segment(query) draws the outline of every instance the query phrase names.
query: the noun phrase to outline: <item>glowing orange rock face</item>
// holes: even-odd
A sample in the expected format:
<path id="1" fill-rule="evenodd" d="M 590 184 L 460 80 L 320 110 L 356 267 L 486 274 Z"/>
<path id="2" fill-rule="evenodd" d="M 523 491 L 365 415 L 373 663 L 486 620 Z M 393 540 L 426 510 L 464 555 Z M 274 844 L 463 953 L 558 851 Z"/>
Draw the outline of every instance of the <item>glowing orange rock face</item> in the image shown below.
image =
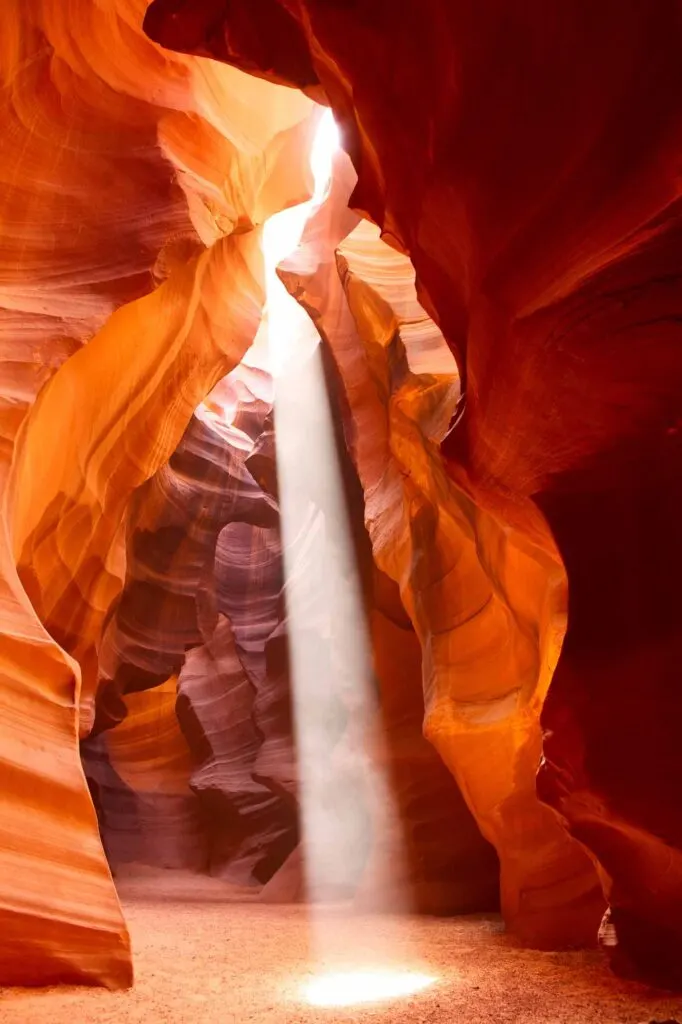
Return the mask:
<path id="1" fill-rule="evenodd" d="M 401 603 L 397 585 L 377 571 L 370 621 L 375 670 L 379 681 L 387 774 L 397 803 L 402 830 L 403 857 L 387 861 L 390 851 L 379 835 L 374 843 L 358 900 L 365 903 L 400 905 L 400 898 L 418 912 L 443 915 L 499 909 L 499 863 L 492 846 L 485 842 L 455 780 L 434 748 L 423 735 L 422 651 L 419 640 Z M 403 872 L 386 877 L 386 862 L 404 865 Z M 385 891 L 390 886 L 399 891 Z"/>
<path id="2" fill-rule="evenodd" d="M 38 620 L 18 580 L 10 552 L 4 542 L 0 554 L 0 608 L 3 634 L 0 646 L 0 794 L 0 926 L 0 974 L 4 983 L 43 984 L 59 981 L 97 981 L 116 986 L 131 981 L 130 947 L 127 933 L 98 836 L 96 819 L 78 756 L 76 701 L 79 668 L 53 641 Z"/>
<path id="3" fill-rule="evenodd" d="M 258 280 L 261 268 L 258 239 L 252 233 L 225 238 L 179 270 L 149 296 L 119 309 L 90 343 L 72 357 L 47 384 L 30 413 L 17 446 L 12 493 L 14 547 L 20 573 L 38 614 L 62 646 L 77 657 L 83 669 L 85 689 L 81 698 L 82 730 L 86 735 L 92 723 L 97 667 L 96 648 L 106 615 L 121 586 L 121 531 L 125 506 L 133 491 L 164 463 L 176 447 L 196 406 L 226 372 L 241 358 L 256 334 L 262 297 Z M 60 432 L 53 428 L 57 423 L 81 454 L 74 462 Z M 87 390 L 83 382 L 100 381 Z"/>
<path id="4" fill-rule="evenodd" d="M 504 534 L 493 518 L 480 511 L 448 478 L 436 448 L 456 407 L 459 391 L 456 367 L 442 336 L 416 300 L 410 260 L 388 248 L 371 225 L 359 225 L 338 244 L 333 227 L 343 236 L 349 226 L 340 167 L 335 209 L 327 207 L 310 225 L 301 252 L 306 273 L 297 271 L 296 255 L 283 265 L 282 277 L 309 312 L 333 352 L 343 384 L 347 414 L 346 433 L 364 490 L 366 520 L 377 565 L 396 582 L 422 645 L 426 733 L 456 777 L 484 835 L 496 846 L 500 859 L 502 908 L 509 927 L 526 942 L 548 947 L 593 942 L 604 905 L 595 870 L 582 848 L 567 836 L 552 812 L 538 802 L 534 788 L 541 743 L 539 713 L 559 649 L 564 623 L 564 578 L 559 565 L 512 533 Z M 399 743 L 401 702 L 409 701 L 409 672 L 400 686 L 400 670 L 389 671 L 381 628 L 374 638 L 387 681 L 382 697 L 390 743 Z M 478 850 L 479 873 L 468 865 L 471 900 L 485 881 L 485 854 Z M 310 248 L 322 253 L 315 272 L 310 274 Z M 468 872 L 464 866 L 452 876 L 464 882 Z M 324 245 L 332 220 L 332 240 Z"/>
<path id="5" fill-rule="evenodd" d="M 254 42 L 255 20 L 242 3 L 201 5 L 154 0 L 146 23 L 152 35 L 291 82 L 330 99 L 360 177 L 352 200 L 413 258 L 423 304 L 434 316 L 459 360 L 467 411 L 444 447 L 451 477 L 473 502 L 468 525 L 479 549 L 497 536 L 484 572 L 496 590 L 507 591 L 506 545 L 513 527 L 521 561 L 528 544 L 568 575 L 568 629 L 542 716 L 546 733 L 539 791 L 600 863 L 619 944 L 616 958 L 622 968 L 681 983 L 682 819 L 676 785 L 681 769 L 678 736 L 682 544 L 675 514 L 681 499 L 680 193 L 678 167 L 682 145 L 682 73 L 679 2 L 645 6 L 634 1 L 565 7 L 536 0 L 512 11 L 504 3 L 477 5 L 429 0 L 417 3 L 330 4 L 321 0 L 271 0 L 258 18 L 258 46 Z M 268 11 L 273 27 L 284 20 L 295 45 L 278 47 L 278 30 L 268 34 Z M 545 692 L 558 650 L 541 655 Z M 475 651 L 453 646 L 452 657 L 466 664 Z"/>
<path id="6" fill-rule="evenodd" d="M 163 43 L 233 62 L 332 102 L 359 175 L 352 202 L 413 258 L 421 303 L 440 324 L 441 336 L 416 300 L 410 265 L 344 209 L 349 190 L 322 212 L 318 266 L 290 264 L 287 279 L 322 331 L 339 373 L 343 424 L 362 489 L 374 558 L 394 590 L 371 609 L 376 660 L 399 802 L 414 828 L 411 882 L 423 909 L 460 909 L 470 894 L 439 876 L 438 844 L 424 834 L 441 820 L 436 793 L 459 795 L 415 735 L 415 635 L 422 649 L 427 732 L 501 859 L 503 907 L 510 926 L 527 941 L 551 946 L 593 938 L 604 902 L 590 855 L 600 866 L 622 969 L 680 982 L 682 847 L 679 781 L 680 536 L 676 516 L 682 498 L 679 166 L 682 93 L 678 3 L 526 4 L 522 11 L 439 0 L 361 5 L 295 0 L 235 1 L 228 6 L 217 0 L 154 0 L 146 28 Z M 78 756 L 78 739 L 94 722 L 104 628 L 125 577 L 123 532 L 132 494 L 163 468 L 204 396 L 244 354 L 255 336 L 264 300 L 258 226 L 273 212 L 307 195 L 310 100 L 219 64 L 163 51 L 142 33 L 145 0 L 29 4 L 8 0 L 0 42 L 1 112 L 6 129 L 0 163 L 0 479 L 4 525 L 0 537 L 0 982 L 131 981 L 129 945 Z M 105 738 L 111 764 L 139 795 L 158 780 L 184 808 L 190 771 L 168 685 L 129 700 L 131 719 Z M 250 788 L 252 769 L 293 790 L 290 750 L 280 725 L 258 749 L 252 721 L 272 714 L 272 692 L 254 703 L 240 674 L 225 725 L 197 774 L 206 791 Z M 188 658 L 180 685 L 205 682 L 204 710 L 225 696 L 211 678 L 239 660 L 229 622 L 217 616 L 210 638 Z M 445 874 L 461 855 L 462 873 L 484 847 L 472 829 L 449 848 Z M 229 727 L 248 733 L 248 763 L 229 773 Z M 156 708 L 164 723 L 164 762 L 150 764 L 148 727 Z M 414 772 L 430 800 L 410 809 L 406 778 Z M 395 584 L 413 627 L 395 635 Z M 203 411 L 219 420 L 225 395 L 218 389 Z M 565 820 L 535 799 L 535 772 L 544 750 L 539 793 Z M 442 337 L 459 359 L 461 385 Z M 286 884 L 297 889 L 295 853 Z M 491 889 L 485 871 L 476 898 Z"/>
<path id="7" fill-rule="evenodd" d="M 107 615 L 124 579 L 122 527 L 129 497 L 173 452 L 194 410 L 214 384 L 239 360 L 257 332 L 263 298 L 258 225 L 274 211 L 308 196 L 309 101 L 299 94 L 262 83 L 215 63 L 167 54 L 142 34 L 143 3 L 128 1 L 24 4 L 10 1 L 4 8 L 0 60 L 3 149 L 0 165 L 0 247 L 1 475 L 6 524 L 1 545 L 0 728 L 0 978 L 3 983 L 85 980 L 127 985 L 131 977 L 129 942 L 102 849 L 78 753 L 78 733 L 87 734 L 94 715 L 98 647 Z"/>

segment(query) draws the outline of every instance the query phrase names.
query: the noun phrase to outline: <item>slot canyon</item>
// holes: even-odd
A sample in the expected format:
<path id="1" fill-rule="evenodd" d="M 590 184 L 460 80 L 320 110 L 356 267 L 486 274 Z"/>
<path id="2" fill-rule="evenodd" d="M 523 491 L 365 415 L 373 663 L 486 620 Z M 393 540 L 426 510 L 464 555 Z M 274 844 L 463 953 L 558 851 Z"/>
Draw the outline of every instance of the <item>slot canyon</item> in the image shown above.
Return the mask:
<path id="1" fill-rule="evenodd" d="M 0 766 L 0 1024 L 309 1024 L 363 1020 L 446 1024 L 675 1024 L 682 1019 L 682 82 L 682 0 L 3 0 L 0 12 Z"/>

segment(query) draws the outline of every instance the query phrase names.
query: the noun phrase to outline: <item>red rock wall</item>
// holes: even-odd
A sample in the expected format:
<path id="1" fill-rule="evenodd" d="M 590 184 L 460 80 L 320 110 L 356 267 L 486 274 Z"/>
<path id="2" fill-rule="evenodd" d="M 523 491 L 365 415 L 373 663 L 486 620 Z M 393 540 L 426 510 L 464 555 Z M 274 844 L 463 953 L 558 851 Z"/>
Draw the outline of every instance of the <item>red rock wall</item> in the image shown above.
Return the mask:
<path id="1" fill-rule="evenodd" d="M 536 548 L 521 546 L 515 534 L 503 535 L 494 520 L 481 514 L 448 479 L 434 443 L 442 437 L 457 406 L 458 382 L 454 363 L 438 330 L 415 300 L 413 271 L 408 261 L 380 242 L 374 229 L 357 226 L 334 253 L 328 246 L 314 274 L 297 272 L 297 256 L 285 263 L 282 278 L 311 314 L 333 352 L 345 392 L 346 436 L 365 492 L 365 515 L 377 564 L 400 585 L 401 595 L 422 644 L 426 731 L 455 776 L 485 836 L 494 844 L 500 857 L 502 906 L 508 926 L 526 942 L 551 948 L 594 941 L 603 903 L 594 869 L 578 845 L 567 838 L 554 815 L 537 801 L 534 785 L 540 746 L 539 713 L 563 632 L 563 575 Z M 310 226 L 308 244 L 335 218 L 341 238 L 348 230 L 347 219 L 327 208 Z M 339 212 L 344 205 L 343 167 L 337 183 Z"/>
<path id="2" fill-rule="evenodd" d="M 474 5 L 436 1 L 364 6 L 297 0 L 268 5 L 287 12 L 297 48 L 284 50 L 262 15 L 259 47 L 252 46 L 252 22 L 238 4 L 224 18 L 224 42 L 210 3 L 201 12 L 213 25 L 210 39 L 197 16 L 187 37 L 182 29 L 189 4 L 173 4 L 172 34 L 163 16 L 168 0 L 155 0 L 146 19 L 151 35 L 279 76 L 330 98 L 360 178 L 352 201 L 412 256 L 424 305 L 433 313 L 458 358 L 466 395 L 466 414 L 444 448 L 451 476 L 478 507 L 565 565 L 569 590 L 568 629 L 543 716 L 545 739 L 539 794 L 559 811 L 565 825 L 600 862 L 621 953 L 641 970 L 679 981 L 682 821 L 671 781 L 681 773 L 674 728 L 681 712 L 675 674 L 680 642 L 678 586 L 682 549 L 672 517 L 679 498 L 682 361 L 679 339 L 679 164 L 682 114 L 681 7 L 679 2 L 578 4 Z"/>
<path id="3" fill-rule="evenodd" d="M 97 739 L 98 787 L 119 787 L 139 835 L 188 837 L 197 793 L 211 792 L 245 827 L 224 832 L 219 869 L 263 882 L 292 847 L 295 789 L 283 632 L 265 523 L 190 511 L 164 575 L 150 589 L 133 538 L 162 524 L 174 472 L 165 468 L 203 397 L 241 358 L 256 334 L 263 299 L 258 227 L 269 214 L 306 196 L 312 107 L 299 90 L 274 90 L 262 77 L 292 84 L 333 106 L 358 176 L 351 202 L 412 258 L 420 306 L 407 260 L 390 251 L 345 211 L 351 177 L 338 160 L 335 197 L 310 230 L 319 248 L 303 269 L 293 259 L 284 276 L 320 328 L 339 377 L 336 415 L 362 489 L 372 554 L 393 596 L 367 598 L 394 777 L 409 851 L 409 880 L 421 906 L 460 908 L 491 894 L 485 871 L 468 890 L 458 882 L 482 847 L 459 792 L 500 856 L 503 910 L 510 927 L 528 942 L 552 946 L 593 939 L 603 905 L 595 864 L 610 908 L 605 928 L 618 969 L 675 985 L 682 981 L 682 816 L 678 801 L 681 542 L 676 520 L 682 465 L 680 150 L 682 146 L 682 5 L 676 0 L 485 5 L 435 0 L 332 5 L 325 0 L 207 1 L 153 0 L 145 24 L 154 40 L 201 56 L 173 55 L 143 35 L 144 0 L 24 4 L 8 0 L 0 45 L 4 146 L 0 161 L 0 480 L 3 506 L 0 544 L 0 982 L 130 981 L 128 942 L 78 755 L 78 735 L 87 736 L 99 709 L 98 728 L 122 718 L 121 699 L 134 713 Z M 169 690 L 153 688 L 181 670 L 179 685 L 207 750 L 198 767 L 184 746 Z M 422 648 L 426 732 L 459 788 L 416 736 L 415 636 Z M 276 498 L 269 430 L 242 462 L 261 487 Z M 445 819 L 467 821 L 461 845 L 443 849 L 433 838 Z M 163 721 L 164 764 L 145 754 L 151 720 Z M 221 578 L 257 550 L 265 557 L 230 590 Z M 220 531 L 216 577 L 202 571 Z M 427 309 L 459 362 L 456 376 Z M 196 476 L 208 492 L 226 467 Z M 214 708 L 225 710 L 224 725 L 210 733 Z M 419 800 L 411 797 L 407 776 L 421 779 Z M 405 650 L 399 673 L 386 648 Z M 395 585 L 412 627 L 400 623 Z M 146 619 L 152 592 L 159 621 Z"/>

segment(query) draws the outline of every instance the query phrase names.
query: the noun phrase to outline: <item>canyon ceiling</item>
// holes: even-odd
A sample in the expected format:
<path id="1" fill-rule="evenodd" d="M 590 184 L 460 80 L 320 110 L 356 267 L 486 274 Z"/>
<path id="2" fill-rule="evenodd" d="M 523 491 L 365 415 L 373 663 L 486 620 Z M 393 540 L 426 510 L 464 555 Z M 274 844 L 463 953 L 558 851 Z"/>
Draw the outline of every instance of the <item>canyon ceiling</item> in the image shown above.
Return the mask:
<path id="1" fill-rule="evenodd" d="M 395 790 L 407 857 L 397 885 L 418 912 L 444 914 L 501 908 L 508 931 L 522 943 L 546 949 L 603 944 L 617 972 L 682 987 L 682 600 L 682 177 L 682 2 L 471 3 L 459 0 L 152 0 L 5 0 L 1 19 L 0 303 L 0 985 L 84 981 L 120 986 L 132 982 L 131 945 L 111 875 L 131 863 L 208 872 L 267 901 L 305 899 L 287 604 L 276 452 L 278 424 L 264 329 L 263 225 L 269 217 L 311 197 L 309 154 L 324 106 L 331 106 L 342 136 L 329 191 L 278 274 L 318 332 L 374 665 L 379 752 Z M 394 841 L 351 766 L 360 741 L 343 677 L 346 653 L 312 601 L 306 627 L 325 662 L 344 725 L 321 773 L 347 763 L 344 792 L 366 815 L 335 891 L 367 906 L 392 904 L 378 868 Z M 308 519 L 287 552 L 287 565 L 323 585 L 309 539 L 321 528 L 319 468 L 309 459 L 301 478 Z M 303 463 L 312 425 L 302 421 L 295 442 Z M 301 343 L 300 380 L 316 352 Z"/>

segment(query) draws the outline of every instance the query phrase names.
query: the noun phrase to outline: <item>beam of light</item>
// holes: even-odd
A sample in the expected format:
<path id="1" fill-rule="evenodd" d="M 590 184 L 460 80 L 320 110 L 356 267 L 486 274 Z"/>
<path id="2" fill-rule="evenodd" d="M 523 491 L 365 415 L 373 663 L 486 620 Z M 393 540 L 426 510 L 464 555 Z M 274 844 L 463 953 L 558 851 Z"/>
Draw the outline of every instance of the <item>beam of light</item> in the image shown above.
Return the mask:
<path id="1" fill-rule="evenodd" d="M 292 684 L 307 896 L 315 908 L 321 901 L 349 895 L 361 869 L 369 829 L 362 791 L 375 775 L 371 761 L 362 755 L 363 737 L 359 736 L 350 755 L 343 741 L 347 710 L 350 705 L 355 725 L 361 729 L 377 708 L 371 706 L 372 678 L 370 649 L 325 379 L 319 348 L 320 337 L 307 314 L 287 291 L 275 272 L 278 264 L 298 246 L 307 219 L 327 194 L 338 137 L 331 114 L 324 114 L 310 155 L 315 187 L 311 201 L 273 216 L 264 227 L 268 332 L 275 385 L 275 431 Z M 322 926 L 317 915 L 318 946 Z"/>
<path id="2" fill-rule="evenodd" d="M 307 315 L 289 294 L 277 275 L 277 266 L 297 248 L 307 221 L 316 208 L 324 201 L 330 185 L 333 157 L 339 146 L 339 133 L 330 111 L 326 110 L 321 117 L 310 154 L 310 164 L 314 182 L 314 190 L 311 199 L 304 203 L 284 210 L 268 219 L 263 227 L 263 249 L 265 268 L 266 300 L 264 327 L 269 343 L 269 359 L 274 378 L 282 376 L 290 359 L 298 357 L 298 363 L 302 353 L 312 351 L 319 342 L 319 338 Z"/>
<path id="3" fill-rule="evenodd" d="M 390 1000 L 420 992 L 434 983 L 435 978 L 425 974 L 391 971 L 357 971 L 323 975 L 312 980 L 304 988 L 305 999 L 311 1006 L 326 1007 L 344 1007 Z"/>
<path id="4" fill-rule="evenodd" d="M 277 277 L 277 265 L 297 248 L 307 220 L 328 194 L 338 134 L 330 113 L 323 114 L 310 158 L 316 188 L 310 201 L 272 216 L 264 225 L 263 242 L 266 276 L 266 316 L 270 363 L 275 383 L 275 433 L 293 704 L 296 738 L 305 880 L 317 977 L 304 992 L 304 999 L 317 1005 L 344 1005 L 395 997 L 417 991 L 433 981 L 429 976 L 392 969 L 400 963 L 417 964 L 403 942 L 397 959 L 386 927 L 377 931 L 369 918 L 353 918 L 353 936 L 371 949 L 370 969 L 358 972 L 354 967 L 369 960 L 343 926 L 332 901 L 351 898 L 361 880 L 371 843 L 377 838 L 385 858 L 373 887 L 392 893 L 391 911 L 409 911 L 406 901 L 396 906 L 396 894 L 406 895 L 401 825 L 381 754 L 382 741 L 371 648 L 320 349 L 320 338 L 311 320 Z"/>

